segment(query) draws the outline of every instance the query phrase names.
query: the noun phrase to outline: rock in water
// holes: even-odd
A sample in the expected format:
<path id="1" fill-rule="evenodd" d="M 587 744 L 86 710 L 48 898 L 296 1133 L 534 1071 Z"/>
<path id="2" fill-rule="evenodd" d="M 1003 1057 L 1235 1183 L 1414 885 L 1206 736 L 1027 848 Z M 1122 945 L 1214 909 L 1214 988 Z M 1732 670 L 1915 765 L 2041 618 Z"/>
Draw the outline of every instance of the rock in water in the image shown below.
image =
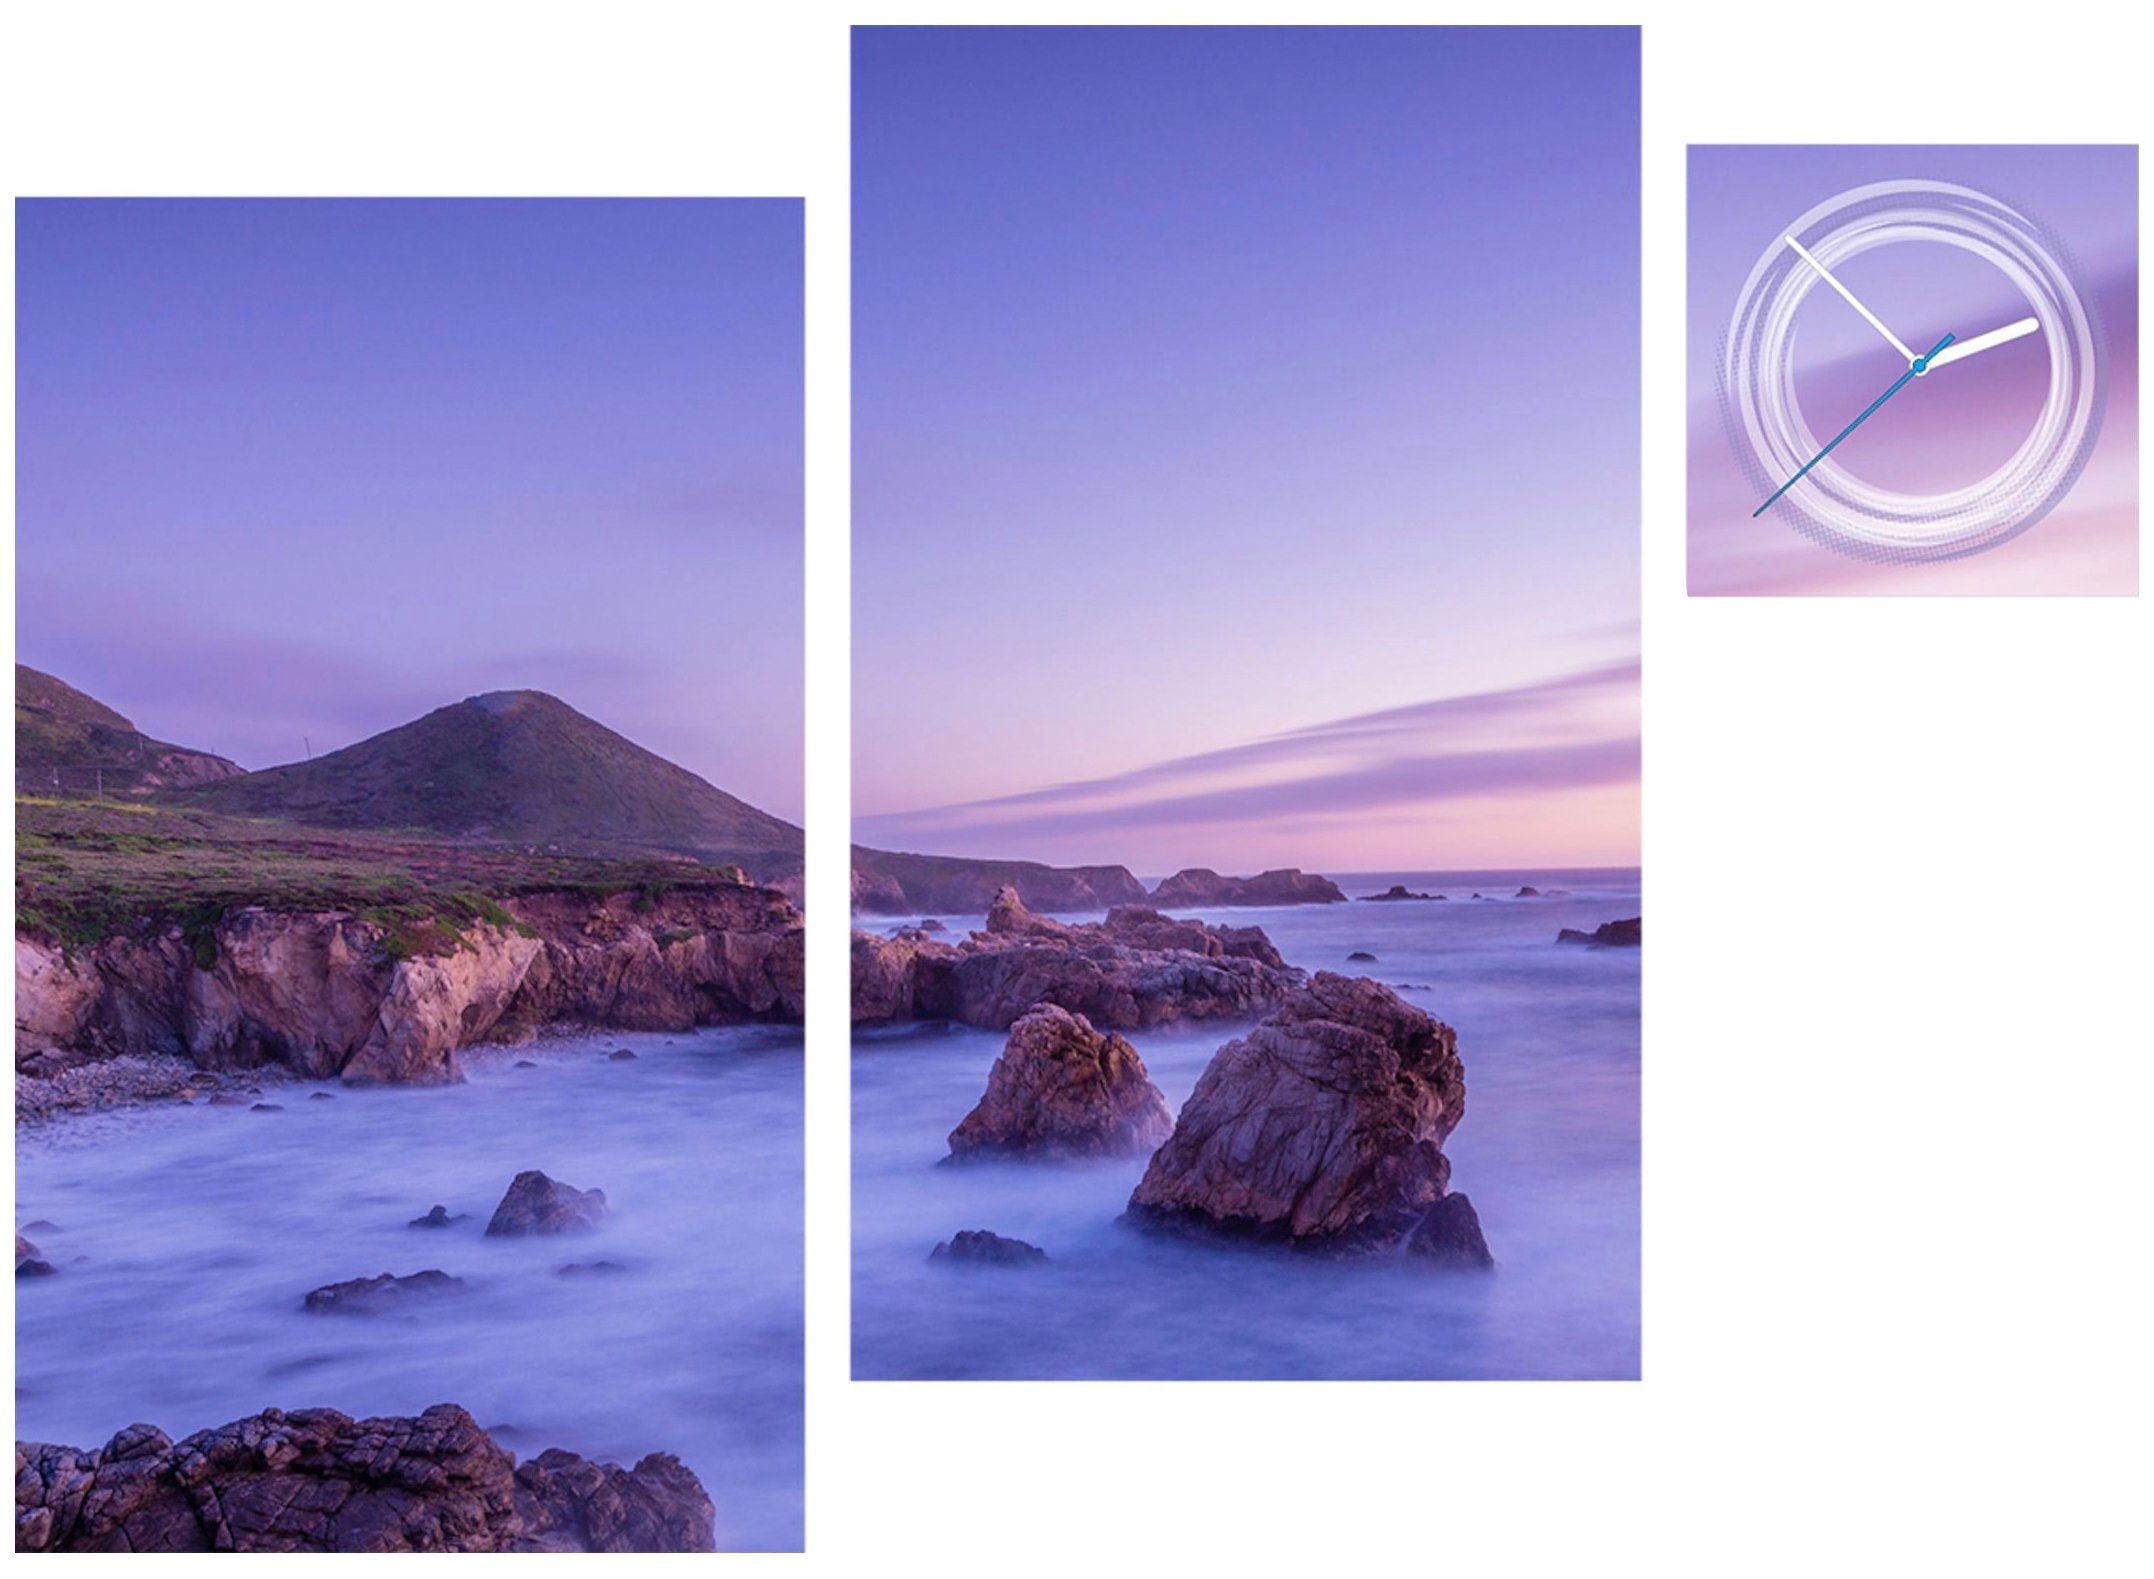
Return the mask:
<path id="1" fill-rule="evenodd" d="M 465 1290 L 463 1281 L 434 1268 L 406 1276 L 385 1273 L 369 1278 L 348 1280 L 314 1289 L 304 1297 L 304 1310 L 314 1313 L 373 1315 L 417 1301 Z"/>
<path id="2" fill-rule="evenodd" d="M 450 1214 L 442 1204 L 435 1204 L 425 1214 L 409 1221 L 408 1226 L 415 1228 L 444 1228 L 464 1219 L 464 1214 Z"/>
<path id="3" fill-rule="evenodd" d="M 1036 1266 L 1049 1260 L 1045 1251 L 1024 1241 L 981 1230 L 959 1231 L 951 1240 L 937 1245 L 929 1257 L 930 1262 L 956 1266 Z"/>
<path id="4" fill-rule="evenodd" d="M 1276 869 L 1251 877 L 1224 877 L 1210 869 L 1185 869 L 1162 881 L 1149 895 L 1151 904 L 1164 908 L 1227 906 L 1267 906 L 1344 902 L 1348 897 L 1329 879 L 1295 869 Z"/>
<path id="5" fill-rule="evenodd" d="M 1449 1193 L 1438 1200 L 1407 1240 L 1407 1254 L 1415 1259 L 1438 1267 L 1485 1270 L 1496 1266 L 1469 1198 L 1463 1193 Z"/>
<path id="6" fill-rule="evenodd" d="M 1127 1219 L 1140 1227 L 1276 1242 L 1327 1253 L 1382 1253 L 1396 1248 L 1446 1195 L 1450 1167 L 1441 1147 L 1464 1113 L 1465 1084 L 1454 1032 L 1373 980 L 1322 972 L 1247 1035 L 1219 1049 L 1132 1196 Z"/>
<path id="7" fill-rule="evenodd" d="M 1591 933 L 1571 928 L 1561 928 L 1556 940 L 1559 944 L 1571 944 L 1598 947 L 1640 947 L 1642 939 L 1642 916 L 1603 923 Z"/>
<path id="8" fill-rule="evenodd" d="M 714 1509 L 695 1476 L 669 1455 L 651 1454 L 629 1472 L 552 1449 L 521 1466 L 461 1408 L 443 1403 L 417 1416 L 354 1420 L 332 1409 L 272 1410 L 174 1442 L 154 1426 L 132 1425 L 96 1451 L 38 1443 L 17 1444 L 17 1551 L 711 1551 Z"/>
<path id="9" fill-rule="evenodd" d="M 16 1263 L 15 1274 L 17 1278 L 47 1276 L 54 1275 L 56 1270 L 50 1263 L 43 1259 L 38 1247 L 18 1232 L 15 1242 Z"/>
<path id="10" fill-rule="evenodd" d="M 1357 950 L 1350 953 L 1347 958 L 1349 962 L 1376 962 L 1377 958 L 1371 951 Z"/>
<path id="11" fill-rule="evenodd" d="M 949 1136 L 951 1162 L 1017 1157 L 1053 1160 L 1147 1155 L 1171 1134 L 1174 1118 L 1165 1097 L 1150 1080 L 1138 1052 L 1122 1036 L 1096 1031 L 1088 1019 L 1053 1005 L 1041 1005 L 1016 1022 L 992 1070 L 982 1099 Z"/>
<path id="12" fill-rule="evenodd" d="M 490 1237 L 561 1234 L 594 1229 L 608 1210 L 602 1190 L 580 1190 L 554 1180 L 539 1170 L 526 1170 L 515 1177 L 484 1231 Z"/>

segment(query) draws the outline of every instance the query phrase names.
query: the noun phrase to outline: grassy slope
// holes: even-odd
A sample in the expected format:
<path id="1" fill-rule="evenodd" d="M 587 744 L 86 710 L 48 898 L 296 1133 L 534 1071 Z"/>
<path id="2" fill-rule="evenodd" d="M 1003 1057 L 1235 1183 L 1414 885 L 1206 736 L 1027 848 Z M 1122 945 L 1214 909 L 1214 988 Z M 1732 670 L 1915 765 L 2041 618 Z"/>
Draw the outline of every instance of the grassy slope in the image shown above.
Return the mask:
<path id="1" fill-rule="evenodd" d="M 801 831 L 724 792 L 544 694 L 523 690 L 467 699 L 333 753 L 164 797 L 175 804 L 340 830 L 421 830 L 424 834 L 566 855 L 681 855 L 741 865 L 761 880 L 776 880 L 801 870 Z"/>
<path id="2" fill-rule="evenodd" d="M 1101 873 L 1119 870 L 1110 866 L 1056 867 L 1040 862 L 1009 859 L 957 857 L 883 851 L 855 845 L 852 852 L 855 865 L 865 871 L 891 876 L 903 886 L 957 876 L 975 877 L 994 884 L 1014 883 L 1027 876 L 1068 872 Z"/>
<path id="3" fill-rule="evenodd" d="M 148 789 L 161 782 L 190 781 L 240 771 L 225 759 L 145 737 L 127 717 L 50 675 L 18 663 L 16 669 L 15 746 L 18 787 L 27 790 L 42 789 L 58 774 L 63 791 L 86 793 L 101 781 L 108 794 Z"/>
<path id="4" fill-rule="evenodd" d="M 728 875 L 681 860 L 537 855 L 452 844 L 415 835 L 309 829 L 278 821 L 227 816 L 196 808 L 126 802 L 24 797 L 16 802 L 18 927 L 73 947 L 149 925 L 178 924 L 191 933 L 203 932 L 228 910 L 253 904 L 281 910 L 340 909 L 363 913 L 423 948 L 426 931 L 477 919 L 506 920 L 496 900 L 541 889 L 579 888 L 608 893 L 633 889 L 649 894 L 731 881 Z"/>

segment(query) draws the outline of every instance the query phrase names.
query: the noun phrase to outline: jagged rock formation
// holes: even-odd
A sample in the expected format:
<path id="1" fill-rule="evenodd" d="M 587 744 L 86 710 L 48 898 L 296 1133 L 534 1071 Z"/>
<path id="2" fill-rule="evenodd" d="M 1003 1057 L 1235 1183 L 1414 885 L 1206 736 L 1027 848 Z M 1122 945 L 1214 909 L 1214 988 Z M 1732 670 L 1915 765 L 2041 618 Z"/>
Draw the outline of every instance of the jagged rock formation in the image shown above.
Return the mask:
<path id="1" fill-rule="evenodd" d="M 272 1410 L 174 1442 L 155 1426 L 131 1425 L 99 1450 L 17 1443 L 17 1551 L 336 1551 L 710 1551 L 715 1510 L 697 1478 L 669 1454 L 650 1454 L 629 1471 L 552 1449 L 520 1466 L 459 1407 L 443 1404 L 416 1416 L 357 1420 L 331 1409 Z"/>
<path id="2" fill-rule="evenodd" d="M 49 1276 L 54 1274 L 56 1269 L 44 1259 L 38 1247 L 19 1232 L 15 1238 L 15 1276 L 19 1278 Z"/>
<path id="3" fill-rule="evenodd" d="M 1570 928 L 1560 929 L 1556 943 L 1600 947 L 1640 947 L 1642 942 L 1642 916 L 1605 922 L 1590 933 Z"/>
<path id="4" fill-rule="evenodd" d="M 1038 911 L 1088 912 L 1146 900 L 1144 885 L 1124 866 L 1051 867 L 1040 863 L 903 854 L 855 846 L 851 902 L 856 915 L 903 915 L 942 911 L 971 915 L 985 911 L 1001 888 L 1012 888 L 1027 906 Z"/>
<path id="5" fill-rule="evenodd" d="M 607 1201 L 601 1189 L 581 1190 L 555 1180 L 538 1170 L 526 1170 L 515 1177 L 488 1223 L 486 1237 L 510 1237 L 581 1232 L 596 1228 L 607 1212 Z"/>
<path id="6" fill-rule="evenodd" d="M 853 937 L 854 1021 L 945 1019 L 1001 1031 L 1043 1003 L 1085 1016 L 1095 1028 L 1121 1030 L 1205 1019 L 1254 1018 L 1283 1000 L 1304 978 L 1286 964 L 1259 927 L 1229 928 L 1171 919 L 1143 907 L 1118 907 L 1099 923 L 1064 923 L 1032 914 L 1012 888 L 996 895 L 986 928 L 953 946 L 916 933 L 889 939 L 858 931 Z"/>
<path id="7" fill-rule="evenodd" d="M 1465 1084 L 1454 1032 L 1374 981 L 1322 972 L 1245 1037 L 1228 1043 L 1216 1054 L 1131 1198 L 1126 1220 L 1150 1229 L 1268 1242 L 1330 1254 L 1377 1254 L 1398 1248 L 1446 1197 L 1450 1168 L 1441 1146 L 1464 1114 Z"/>
<path id="8" fill-rule="evenodd" d="M 292 913 L 243 908 L 192 934 L 176 924 L 115 937 L 73 953 L 41 938 L 17 935 L 17 1067 L 36 1074 L 86 1058 L 177 1054 L 204 1068 L 228 1070 L 280 1065 L 311 1078 L 341 1077 L 348 1083 L 445 1083 L 462 1079 L 456 1049 L 560 1024 L 656 1031 L 756 1019 L 798 1021 L 804 1008 L 804 937 L 799 910 L 771 888 L 702 879 L 659 895 L 544 890 L 512 897 L 499 908 L 500 919 L 411 935 L 347 911 Z"/>
<path id="9" fill-rule="evenodd" d="M 1394 884 L 1383 893 L 1361 896 L 1363 902 L 1431 901 L 1445 900 L 1446 895 L 1410 891 L 1402 884 Z"/>
<path id="10" fill-rule="evenodd" d="M 928 1258 L 930 1262 L 959 1267 L 975 1266 L 1018 1267 L 1036 1266 L 1049 1260 L 1045 1251 L 1024 1241 L 980 1230 L 958 1232 L 951 1240 L 938 1244 Z"/>
<path id="11" fill-rule="evenodd" d="M 305 1295 L 302 1307 L 312 1314 L 374 1315 L 412 1303 L 464 1291 L 464 1281 L 434 1268 L 404 1276 L 384 1272 L 372 1278 L 352 1279 L 316 1288 Z"/>
<path id="12" fill-rule="evenodd" d="M 135 796 L 161 789 L 199 785 L 241 775 L 244 770 L 223 757 L 155 740 L 143 734 L 130 719 L 52 676 L 18 663 L 16 669 L 15 747 L 17 792 L 24 795 Z"/>
<path id="13" fill-rule="evenodd" d="M 1172 1131 L 1174 1116 L 1164 1096 L 1151 1081 L 1136 1050 L 1121 1036 L 1097 1031 L 1084 1017 L 1050 1004 L 1037 1007 L 1016 1022 L 991 1072 L 983 1096 L 949 1137 L 951 1162 L 1015 1159 L 1061 1160 L 1150 1154 Z"/>
<path id="14" fill-rule="evenodd" d="M 1348 897 L 1328 878 L 1294 869 L 1277 869 L 1249 877 L 1224 877 L 1211 869 L 1188 868 L 1161 882 L 1148 896 L 1155 907 L 1186 908 L 1233 906 L 1269 906 L 1345 902 Z"/>

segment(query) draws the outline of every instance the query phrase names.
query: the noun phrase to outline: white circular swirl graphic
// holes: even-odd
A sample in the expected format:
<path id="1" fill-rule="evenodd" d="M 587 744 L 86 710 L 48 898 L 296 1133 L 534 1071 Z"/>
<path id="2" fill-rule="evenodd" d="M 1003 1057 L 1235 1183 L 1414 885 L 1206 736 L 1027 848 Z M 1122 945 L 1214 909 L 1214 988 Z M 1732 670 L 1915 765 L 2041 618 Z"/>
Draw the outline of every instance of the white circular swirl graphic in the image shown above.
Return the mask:
<path id="1" fill-rule="evenodd" d="M 1787 231 L 1827 269 L 1875 248 L 1914 241 L 1955 246 L 1985 259 L 2012 283 L 2039 322 L 2051 365 L 2048 391 L 2033 427 L 2010 457 L 1987 477 L 1944 493 L 1903 493 L 1868 484 L 1828 456 L 1771 507 L 1819 544 L 1864 560 L 1909 563 L 1958 558 L 1995 547 L 2041 521 L 2074 484 L 2098 439 L 2106 384 L 2101 325 L 2061 246 L 2032 220 L 1996 199 L 1968 188 L 1931 181 L 1903 180 L 1861 186 L 1815 206 Z M 1823 279 L 1777 236 L 1748 276 L 1722 348 L 1718 374 L 1722 412 L 1732 446 L 1762 501 L 1825 446 L 1805 421 L 1796 393 L 1792 350 L 1796 312 Z"/>

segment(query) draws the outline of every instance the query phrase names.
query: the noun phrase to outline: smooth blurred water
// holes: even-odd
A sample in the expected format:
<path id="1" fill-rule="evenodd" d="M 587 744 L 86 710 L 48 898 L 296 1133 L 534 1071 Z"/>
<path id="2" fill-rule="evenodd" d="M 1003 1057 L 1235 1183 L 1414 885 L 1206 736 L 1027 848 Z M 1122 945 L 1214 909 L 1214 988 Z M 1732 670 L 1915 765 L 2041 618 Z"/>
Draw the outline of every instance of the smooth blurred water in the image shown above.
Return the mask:
<path id="1" fill-rule="evenodd" d="M 17 1283 L 17 1436 L 92 1447 L 135 1420 L 179 1436 L 271 1407 L 331 1406 L 353 1415 L 414 1414 L 439 1401 L 463 1405 L 521 1459 L 553 1446 L 628 1465 L 650 1451 L 672 1451 L 699 1474 L 717 1507 L 720 1548 L 795 1551 L 802 1545 L 802 1063 L 797 1029 L 760 1027 L 567 1039 L 467 1056 L 468 1085 L 438 1089 L 264 1088 L 282 1112 L 196 1107 L 132 1111 L 22 1134 L 18 1144 L 18 1221 L 56 1224 L 31 1235 L 60 1275 Z M 527 1167 L 607 1195 L 611 1215 L 585 1236 L 486 1240 L 482 1230 L 512 1177 Z M 302 1295 L 332 1281 L 437 1267 L 469 1282 L 468 1293 L 380 1316 L 304 1314 Z M 412 1229 L 406 1223 L 437 1202 L 467 1217 L 447 1230 Z M 618 1273 L 560 1276 L 563 1264 L 616 1261 Z M 637 1060 L 606 1059 L 623 1045 Z"/>
<path id="2" fill-rule="evenodd" d="M 977 1100 L 1004 1037 L 963 1027 L 913 1026 L 856 1035 L 854 1062 L 854 1375 L 863 1378 L 1636 1378 L 1639 1366 L 1639 951 L 1555 946 L 1556 932 L 1640 913 L 1636 873 L 1369 874 L 1338 879 L 1350 895 L 1377 893 L 1395 883 L 1451 895 L 1447 902 L 1370 903 L 1196 912 L 1208 920 L 1261 924 L 1292 965 L 1375 976 L 1457 1029 L 1469 1087 L 1465 1119 L 1447 1144 L 1455 1188 L 1471 1196 L 1500 1267 L 1492 1275 L 1433 1274 L 1404 1264 L 1340 1265 L 1148 1237 L 1116 1223 L 1144 1161 L 1065 1166 L 1007 1164 L 938 1169 L 949 1132 Z M 1131 1035 L 1157 1083 L 1177 1110 L 1232 1027 Z M 955 1271 L 926 1263 L 934 1244 L 966 1228 L 984 1228 L 1043 1246 L 1052 1261 L 1039 1269 Z M 1568 898 L 1511 900 L 1523 884 L 1570 889 Z M 942 916 L 956 938 L 983 918 Z M 1375 964 L 1347 961 L 1355 949 L 1377 954 Z"/>

